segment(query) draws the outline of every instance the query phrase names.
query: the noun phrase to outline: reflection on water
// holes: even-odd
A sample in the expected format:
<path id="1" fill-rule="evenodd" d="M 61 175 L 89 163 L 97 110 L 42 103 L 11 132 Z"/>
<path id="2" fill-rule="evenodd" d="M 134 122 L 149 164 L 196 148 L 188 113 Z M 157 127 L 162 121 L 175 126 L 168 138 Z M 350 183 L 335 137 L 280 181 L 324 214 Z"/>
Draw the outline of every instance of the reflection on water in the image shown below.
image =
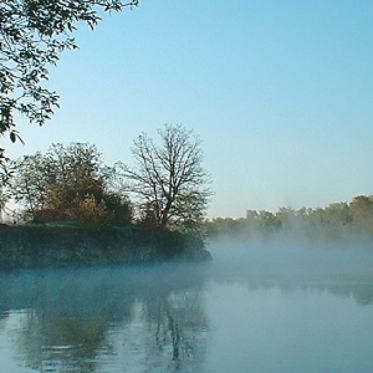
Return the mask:
<path id="1" fill-rule="evenodd" d="M 3 328 L 12 342 L 18 359 L 23 361 L 26 366 L 41 372 L 109 372 L 130 370 L 131 367 L 145 371 L 175 371 L 182 369 L 185 364 L 197 370 L 205 351 L 207 323 L 201 304 L 201 295 L 198 290 L 203 282 L 203 271 L 200 266 L 176 265 L 154 267 L 143 267 L 123 269 L 106 269 L 84 270 L 71 272 L 63 271 L 47 273 L 23 273 L 16 275 L 3 275 L 1 279 L 1 289 Z"/>
<path id="2" fill-rule="evenodd" d="M 301 259 L 289 261 L 282 255 L 273 263 L 264 255 L 252 252 L 248 260 L 223 260 L 217 251 L 214 263 L 196 264 L 168 264 L 136 267 L 24 272 L 0 275 L 0 355 L 4 372 L 24 373 L 39 372 L 240 372 L 254 371 L 287 372 L 291 371 L 316 372 L 334 371 L 343 372 L 370 372 L 373 365 L 371 350 L 373 343 L 373 270 L 371 258 L 346 265 L 339 255 L 336 261 Z"/>

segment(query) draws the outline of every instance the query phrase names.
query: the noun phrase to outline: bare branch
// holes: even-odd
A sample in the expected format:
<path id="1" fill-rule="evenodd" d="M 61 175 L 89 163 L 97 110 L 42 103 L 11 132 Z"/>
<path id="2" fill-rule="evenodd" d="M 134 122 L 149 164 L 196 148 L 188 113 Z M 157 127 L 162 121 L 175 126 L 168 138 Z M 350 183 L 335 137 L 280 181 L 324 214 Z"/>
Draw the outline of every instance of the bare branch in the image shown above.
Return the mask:
<path id="1" fill-rule="evenodd" d="M 135 140 L 132 152 L 138 165 L 134 171 L 125 166 L 124 175 L 133 182 L 131 191 L 140 197 L 139 208 L 145 210 L 142 215 L 147 215 L 151 207 L 153 217 L 157 218 L 157 224 L 163 226 L 176 227 L 184 230 L 193 221 L 197 224 L 203 218 L 211 192 L 206 186 L 209 181 L 207 173 L 201 166 L 202 158 L 202 152 L 200 148 L 201 140 L 197 137 L 192 135 L 192 131 L 186 131 L 182 125 L 165 125 L 165 129 L 158 131 L 162 141 L 161 146 L 155 146 L 153 142 L 146 134 L 142 134 Z"/>

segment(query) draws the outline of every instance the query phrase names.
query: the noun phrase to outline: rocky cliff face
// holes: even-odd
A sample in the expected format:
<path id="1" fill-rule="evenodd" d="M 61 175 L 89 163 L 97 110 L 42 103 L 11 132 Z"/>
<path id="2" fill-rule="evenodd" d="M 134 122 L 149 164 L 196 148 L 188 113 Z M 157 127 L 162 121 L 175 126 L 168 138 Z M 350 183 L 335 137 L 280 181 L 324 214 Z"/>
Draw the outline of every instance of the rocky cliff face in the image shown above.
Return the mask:
<path id="1" fill-rule="evenodd" d="M 210 253 L 204 249 L 204 244 L 200 239 L 174 232 L 145 232 L 140 229 L 128 228 L 119 229 L 115 228 L 100 230 L 81 228 L 34 226 L 12 226 L 0 225 L 0 270 L 25 269 L 49 267 L 60 267 L 102 265 L 117 265 L 143 263 L 149 263 L 166 260 L 194 260 L 199 261 L 212 259 Z"/>

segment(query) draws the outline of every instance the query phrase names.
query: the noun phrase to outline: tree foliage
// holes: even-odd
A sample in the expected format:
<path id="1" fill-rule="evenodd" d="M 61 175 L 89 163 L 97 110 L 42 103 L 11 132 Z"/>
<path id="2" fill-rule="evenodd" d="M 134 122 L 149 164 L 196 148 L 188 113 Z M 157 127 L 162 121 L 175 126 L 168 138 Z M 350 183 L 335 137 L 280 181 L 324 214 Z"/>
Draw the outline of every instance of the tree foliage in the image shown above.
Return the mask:
<path id="1" fill-rule="evenodd" d="M 22 158 L 12 162 L 11 167 L 13 175 L 9 187 L 8 194 L 18 203 L 20 203 L 26 207 L 26 213 L 34 216 L 38 210 L 45 208 L 48 190 L 48 183 L 51 176 L 45 157 L 39 152 L 34 155 L 25 155 Z"/>
<path id="2" fill-rule="evenodd" d="M 76 29 L 77 22 L 86 23 L 92 30 L 101 19 L 97 12 L 100 8 L 106 11 L 119 11 L 125 7 L 138 5 L 138 0 L 132 0 L 124 4 L 118 0 L 6 0 L 0 2 L 0 136 L 9 133 L 11 141 L 15 142 L 19 136 L 16 130 L 16 113 L 22 114 L 31 122 L 42 125 L 50 118 L 58 104 L 59 97 L 57 93 L 42 86 L 48 78 L 48 65 L 57 65 L 61 52 L 79 48 L 71 35 Z M 4 149 L 0 149 L 0 154 L 4 161 Z"/>
<path id="3" fill-rule="evenodd" d="M 53 144 L 45 155 L 39 152 L 34 155 L 25 156 L 13 162 L 11 168 L 14 174 L 9 191 L 10 195 L 17 201 L 26 207 L 25 213 L 35 220 L 47 221 L 56 220 L 73 220 L 91 224 L 106 223 L 121 225 L 127 224 L 130 220 L 131 216 L 129 204 L 127 197 L 122 190 L 115 190 L 112 186 L 116 175 L 113 168 L 107 166 L 102 162 L 101 154 L 95 146 L 84 143 L 72 143 L 66 146 L 59 144 Z"/>
<path id="4" fill-rule="evenodd" d="M 134 170 L 124 165 L 124 175 L 132 181 L 131 191 L 139 198 L 139 207 L 144 221 L 163 227 L 176 227 L 181 230 L 190 231 L 198 230 L 204 215 L 211 192 L 207 186 L 209 179 L 207 173 L 202 167 L 202 152 L 200 147 L 201 141 L 198 136 L 194 136 L 191 131 L 187 131 L 182 125 L 165 125 L 164 130 L 158 130 L 161 140 L 161 145 L 156 145 L 148 135 L 143 133 L 135 139 L 132 151 L 137 166 Z"/>
<path id="5" fill-rule="evenodd" d="M 206 228 L 207 234 L 213 237 L 220 234 L 234 236 L 244 239 L 251 237 L 274 237 L 275 234 L 281 234 L 285 237 L 302 237 L 311 241 L 318 239 L 347 239 L 358 236 L 373 239 L 373 195 L 368 196 L 362 195 L 353 198 L 351 202 L 332 203 L 324 208 L 302 208 L 298 210 L 282 207 L 276 212 L 248 210 L 245 218 L 236 219 L 226 218 L 216 218 L 206 224 Z"/>

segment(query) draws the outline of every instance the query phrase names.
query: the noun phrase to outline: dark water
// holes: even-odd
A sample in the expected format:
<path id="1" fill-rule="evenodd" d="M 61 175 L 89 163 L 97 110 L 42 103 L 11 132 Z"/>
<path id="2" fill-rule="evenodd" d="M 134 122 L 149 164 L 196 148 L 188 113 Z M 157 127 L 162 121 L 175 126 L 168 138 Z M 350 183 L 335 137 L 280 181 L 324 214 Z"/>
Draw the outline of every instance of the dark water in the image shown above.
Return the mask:
<path id="1" fill-rule="evenodd" d="M 27 272 L 0 275 L 0 372 L 19 373 L 50 372 L 287 372 L 373 372 L 373 253 L 366 250 L 296 250 L 278 248 L 264 250 L 245 244 L 237 248 L 225 243 L 211 247 L 215 259 L 213 263 L 195 264 L 166 264 L 155 266 Z"/>

